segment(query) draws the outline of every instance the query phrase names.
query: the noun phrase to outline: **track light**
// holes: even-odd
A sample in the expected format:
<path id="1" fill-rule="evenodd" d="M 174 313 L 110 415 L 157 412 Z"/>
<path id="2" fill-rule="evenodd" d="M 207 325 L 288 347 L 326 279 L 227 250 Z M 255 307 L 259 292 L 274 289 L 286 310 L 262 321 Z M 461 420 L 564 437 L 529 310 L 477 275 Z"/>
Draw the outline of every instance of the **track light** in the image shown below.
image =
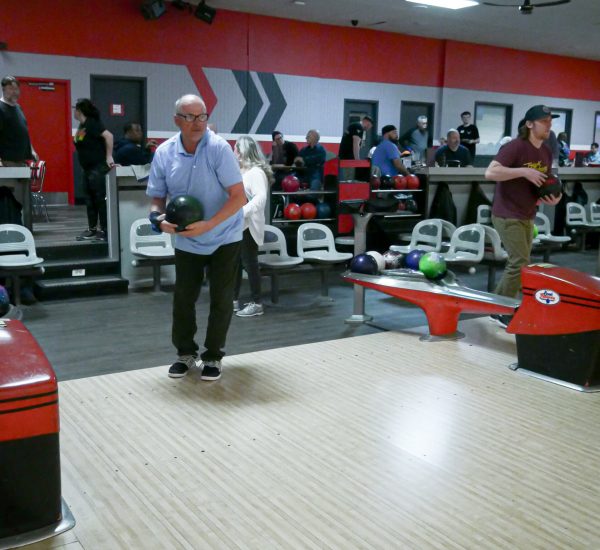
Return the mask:
<path id="1" fill-rule="evenodd" d="M 141 6 L 141 11 L 145 19 L 150 20 L 157 19 L 165 13 L 166 9 L 163 0 L 144 0 Z"/>
<path id="2" fill-rule="evenodd" d="M 210 25 L 213 21 L 216 15 L 216 9 L 213 8 L 207 5 L 204 0 L 199 4 L 194 12 L 194 15 L 206 23 Z"/>

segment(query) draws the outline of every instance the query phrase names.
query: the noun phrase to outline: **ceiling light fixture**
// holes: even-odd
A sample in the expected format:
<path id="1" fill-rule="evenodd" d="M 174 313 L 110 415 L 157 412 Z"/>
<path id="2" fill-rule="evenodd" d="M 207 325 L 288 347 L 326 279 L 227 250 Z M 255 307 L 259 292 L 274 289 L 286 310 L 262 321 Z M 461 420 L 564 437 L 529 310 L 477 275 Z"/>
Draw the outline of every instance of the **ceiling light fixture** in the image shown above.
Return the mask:
<path id="1" fill-rule="evenodd" d="M 406 0 L 406 1 L 418 4 L 450 9 L 460 9 L 473 6 L 478 4 L 478 2 L 471 0 Z"/>

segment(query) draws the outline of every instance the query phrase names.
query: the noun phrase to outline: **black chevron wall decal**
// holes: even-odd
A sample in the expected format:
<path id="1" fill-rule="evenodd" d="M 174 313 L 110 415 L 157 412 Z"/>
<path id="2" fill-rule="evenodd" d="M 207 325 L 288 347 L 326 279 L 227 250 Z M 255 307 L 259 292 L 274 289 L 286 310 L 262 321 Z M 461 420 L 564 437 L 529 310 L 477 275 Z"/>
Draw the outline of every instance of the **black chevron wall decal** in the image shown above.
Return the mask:
<path id="1" fill-rule="evenodd" d="M 270 134 L 277 126 L 281 117 L 287 106 L 287 104 L 275 77 L 272 73 L 265 73 L 259 72 L 257 74 L 260 82 L 268 98 L 270 104 L 258 128 L 256 133 L 261 134 Z"/>
<path id="2" fill-rule="evenodd" d="M 233 133 L 248 133 L 264 104 L 252 79 L 248 71 L 238 71 L 234 70 L 233 73 L 237 83 L 244 96 L 246 103 L 235 124 L 232 130 Z"/>

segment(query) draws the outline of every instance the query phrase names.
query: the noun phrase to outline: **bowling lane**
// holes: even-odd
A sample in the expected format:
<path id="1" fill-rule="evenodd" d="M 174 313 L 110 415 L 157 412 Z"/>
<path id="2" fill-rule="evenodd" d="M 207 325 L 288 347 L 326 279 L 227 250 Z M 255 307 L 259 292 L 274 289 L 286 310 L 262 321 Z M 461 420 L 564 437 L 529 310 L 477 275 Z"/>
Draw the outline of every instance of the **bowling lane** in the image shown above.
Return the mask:
<path id="1" fill-rule="evenodd" d="M 163 366 L 60 383 L 63 494 L 79 523 L 65 543 L 88 548 L 501 548 L 599 548 L 600 536 L 595 528 L 600 493 L 592 482 L 599 475 L 598 394 L 584 394 L 523 375 L 506 367 L 516 359 L 515 339 L 483 317 L 463 322 L 458 326 L 467 336 L 464 340 L 427 343 L 418 341 L 426 327 L 244 354 L 226 358 L 223 378 L 217 383 L 202 382 L 196 372 L 181 380 L 170 380 Z"/>

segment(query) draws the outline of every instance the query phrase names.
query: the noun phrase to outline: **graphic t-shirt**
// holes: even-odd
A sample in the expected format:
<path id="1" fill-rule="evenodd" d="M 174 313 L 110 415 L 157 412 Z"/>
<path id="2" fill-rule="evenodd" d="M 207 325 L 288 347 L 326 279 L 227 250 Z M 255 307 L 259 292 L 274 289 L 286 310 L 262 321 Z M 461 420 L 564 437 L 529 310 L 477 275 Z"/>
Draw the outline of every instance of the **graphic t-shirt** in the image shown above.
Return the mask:
<path id="1" fill-rule="evenodd" d="M 498 182 L 497 181 L 492 209 L 492 214 L 497 217 L 519 219 L 534 219 L 538 197 L 536 186 L 524 177 Z M 526 167 L 535 169 L 544 174 L 549 174 L 552 166 L 552 153 L 549 147 L 543 143 L 538 149 L 528 140 L 517 138 L 504 145 L 494 159 L 505 167 L 515 168 Z"/>
<path id="2" fill-rule="evenodd" d="M 87 118 L 79 127 L 74 137 L 74 141 L 80 164 L 84 170 L 89 170 L 100 165 L 106 161 L 106 145 L 102 134 L 105 130 L 103 123 L 97 119 Z"/>
<path id="3" fill-rule="evenodd" d="M 475 125 L 471 124 L 468 126 L 461 125 L 456 129 L 459 133 L 461 141 L 461 145 L 465 146 L 469 151 L 473 159 L 475 157 L 476 149 L 476 144 L 472 143 L 467 144 L 462 142 L 463 140 L 480 139 L 478 129 Z"/>
<path id="4" fill-rule="evenodd" d="M 353 137 L 356 136 L 360 137 L 362 140 L 363 132 L 363 128 L 361 123 L 351 123 L 348 127 L 344 134 L 340 143 L 339 153 L 338 155 L 340 159 L 354 159 L 353 144 Z"/>

